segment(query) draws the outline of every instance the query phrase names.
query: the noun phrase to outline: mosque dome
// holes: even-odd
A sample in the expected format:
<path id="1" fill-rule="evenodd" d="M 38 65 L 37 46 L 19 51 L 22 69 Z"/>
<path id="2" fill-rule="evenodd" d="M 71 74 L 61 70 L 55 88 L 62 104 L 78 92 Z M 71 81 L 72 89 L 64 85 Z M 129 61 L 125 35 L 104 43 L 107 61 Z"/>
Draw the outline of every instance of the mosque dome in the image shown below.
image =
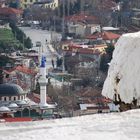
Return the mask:
<path id="1" fill-rule="evenodd" d="M 20 95 L 25 94 L 25 93 L 22 88 L 18 85 L 14 84 L 9 84 L 5 83 L 7 84 L 0 84 L 0 96 L 16 96 Z"/>
<path id="2" fill-rule="evenodd" d="M 7 107 L 4 106 L 0 107 L 0 112 L 10 112 L 10 109 Z"/>
<path id="3" fill-rule="evenodd" d="M 7 107 L 12 108 L 18 108 L 18 105 L 16 103 L 12 103 Z"/>

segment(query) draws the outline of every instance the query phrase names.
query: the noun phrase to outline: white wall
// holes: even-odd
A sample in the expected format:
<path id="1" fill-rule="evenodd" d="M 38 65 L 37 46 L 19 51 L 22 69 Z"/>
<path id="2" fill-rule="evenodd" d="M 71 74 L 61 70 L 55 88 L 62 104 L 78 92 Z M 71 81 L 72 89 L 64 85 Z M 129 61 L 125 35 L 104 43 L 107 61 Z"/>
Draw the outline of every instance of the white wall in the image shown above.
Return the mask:
<path id="1" fill-rule="evenodd" d="M 81 37 L 85 36 L 85 32 L 86 26 L 79 24 L 77 24 L 76 33 L 76 35 L 80 35 Z"/>

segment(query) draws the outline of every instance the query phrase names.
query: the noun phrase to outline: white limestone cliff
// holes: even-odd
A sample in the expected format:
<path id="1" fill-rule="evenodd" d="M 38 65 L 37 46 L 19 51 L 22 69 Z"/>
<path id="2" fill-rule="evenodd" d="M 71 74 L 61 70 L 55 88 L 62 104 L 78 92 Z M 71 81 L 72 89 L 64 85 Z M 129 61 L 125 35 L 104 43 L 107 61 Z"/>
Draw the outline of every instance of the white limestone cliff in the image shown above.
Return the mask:
<path id="1" fill-rule="evenodd" d="M 111 61 L 108 73 L 108 75 L 105 81 L 102 92 L 103 95 L 112 99 L 114 98 L 115 89 L 120 95 L 121 99 L 122 100 L 127 103 L 128 103 L 132 102 L 133 98 L 134 97 L 139 100 L 140 100 L 140 32 L 136 32 L 138 33 L 131 33 L 122 35 L 118 41 L 115 46 L 115 49 L 113 54 L 113 58 Z"/>

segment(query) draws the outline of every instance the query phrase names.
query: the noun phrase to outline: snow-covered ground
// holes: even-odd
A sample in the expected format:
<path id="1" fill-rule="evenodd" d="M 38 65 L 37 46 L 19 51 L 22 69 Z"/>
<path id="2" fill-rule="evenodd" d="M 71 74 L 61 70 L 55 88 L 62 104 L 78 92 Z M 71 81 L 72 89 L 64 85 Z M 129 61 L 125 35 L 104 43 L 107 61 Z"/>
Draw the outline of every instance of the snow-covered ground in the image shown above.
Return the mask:
<path id="1" fill-rule="evenodd" d="M 115 50 L 113 54 L 113 58 L 110 64 L 110 65 L 107 78 L 104 84 L 104 86 L 102 92 L 103 95 L 112 99 L 116 90 L 120 95 L 121 99 L 127 103 L 128 103 L 132 102 L 133 98 L 134 97 L 140 101 L 140 32 L 136 32 L 138 33 L 133 33 L 125 34 L 119 39 L 115 47 Z M 117 80 L 115 79 L 118 79 L 118 82 L 116 82 Z"/>
<path id="2" fill-rule="evenodd" d="M 98 114 L 87 116 L 78 117 L 72 118 L 66 118 L 54 120 L 48 120 L 32 122 L 8 123 L 1 123 L 0 126 L 0 140 L 140 140 L 140 110 L 132 110 L 122 113 Z"/>

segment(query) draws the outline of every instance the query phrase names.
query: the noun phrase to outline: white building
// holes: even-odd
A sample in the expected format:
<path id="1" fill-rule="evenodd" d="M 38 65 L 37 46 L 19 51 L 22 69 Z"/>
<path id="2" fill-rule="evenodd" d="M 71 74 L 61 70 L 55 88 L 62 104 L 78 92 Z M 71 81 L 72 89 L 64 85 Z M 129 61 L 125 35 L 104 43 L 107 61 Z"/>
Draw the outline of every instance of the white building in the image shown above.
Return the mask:
<path id="1" fill-rule="evenodd" d="M 79 36 L 84 37 L 84 36 L 92 34 L 96 32 L 100 32 L 101 30 L 100 25 L 98 24 L 85 24 L 80 22 L 80 23 L 75 24 L 71 23 L 68 24 L 68 33 L 75 34 L 77 36 Z"/>

